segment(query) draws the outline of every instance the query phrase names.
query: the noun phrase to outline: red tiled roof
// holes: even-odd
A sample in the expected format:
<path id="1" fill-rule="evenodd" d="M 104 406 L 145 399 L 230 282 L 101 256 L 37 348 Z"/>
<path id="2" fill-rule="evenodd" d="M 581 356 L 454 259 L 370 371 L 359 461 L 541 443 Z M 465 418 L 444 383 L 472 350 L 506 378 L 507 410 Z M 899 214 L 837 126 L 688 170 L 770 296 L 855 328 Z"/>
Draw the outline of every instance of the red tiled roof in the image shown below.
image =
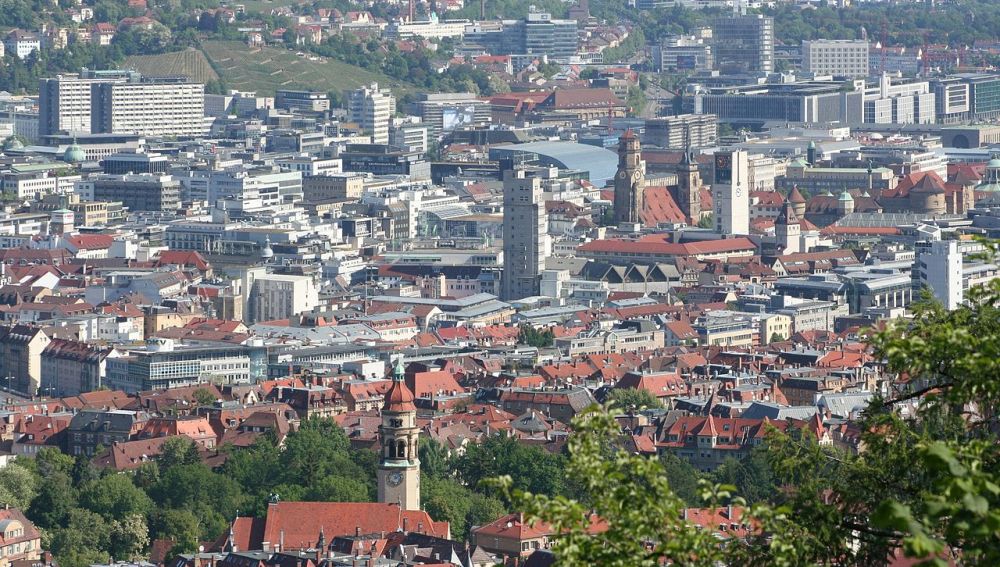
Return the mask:
<path id="1" fill-rule="evenodd" d="M 303 549 L 313 547 L 321 530 L 330 539 L 341 536 L 353 536 L 358 529 L 364 534 L 399 531 L 405 525 L 409 531 L 420 531 L 432 536 L 448 538 L 450 530 L 447 522 L 434 522 L 427 512 L 402 510 L 397 504 L 332 502 L 288 502 L 271 503 L 268 507 L 261 541 L 251 541 L 252 546 L 243 549 L 261 549 L 262 542 L 266 541 L 273 545 L 284 539 L 286 549 Z"/>

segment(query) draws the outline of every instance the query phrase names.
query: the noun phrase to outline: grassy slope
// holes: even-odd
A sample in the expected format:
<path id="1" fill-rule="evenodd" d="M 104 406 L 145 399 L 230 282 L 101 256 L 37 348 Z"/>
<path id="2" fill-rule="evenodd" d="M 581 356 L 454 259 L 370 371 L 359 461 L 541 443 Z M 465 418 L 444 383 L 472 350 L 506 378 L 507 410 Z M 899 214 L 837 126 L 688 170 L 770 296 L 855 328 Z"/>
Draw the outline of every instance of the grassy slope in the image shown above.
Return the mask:
<path id="1" fill-rule="evenodd" d="M 380 73 L 374 73 L 359 67 L 328 59 L 312 61 L 305 57 L 299 57 L 291 50 L 267 47 L 261 48 L 251 48 L 238 41 L 205 41 L 202 46 L 203 51 L 214 64 L 214 69 L 220 73 L 229 88 L 253 91 L 266 96 L 273 95 L 275 90 L 281 88 L 299 88 L 316 90 L 321 92 L 340 91 L 375 82 L 383 86 L 390 86 L 397 92 L 405 90 L 407 85 Z"/>
<path id="2" fill-rule="evenodd" d="M 157 55 L 141 55 L 129 56 L 122 67 L 133 69 L 150 76 L 179 75 L 187 75 L 193 80 L 202 83 L 219 78 L 202 52 L 195 49 L 189 49 L 182 51 Z"/>

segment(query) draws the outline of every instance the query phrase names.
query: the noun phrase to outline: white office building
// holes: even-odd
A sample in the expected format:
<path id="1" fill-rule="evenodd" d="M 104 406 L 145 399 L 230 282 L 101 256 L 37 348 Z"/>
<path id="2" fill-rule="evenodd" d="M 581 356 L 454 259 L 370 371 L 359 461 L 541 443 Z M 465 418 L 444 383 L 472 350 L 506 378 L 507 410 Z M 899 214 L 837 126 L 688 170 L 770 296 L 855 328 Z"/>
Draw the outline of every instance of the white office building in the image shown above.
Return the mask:
<path id="1" fill-rule="evenodd" d="M 372 83 L 370 86 L 347 92 L 347 121 L 356 122 L 367 133 L 372 136 L 372 142 L 376 144 L 389 144 L 389 122 L 395 112 L 395 98 L 386 90 L 380 90 L 378 83 Z"/>
<path id="2" fill-rule="evenodd" d="M 310 311 L 319 304 L 318 289 L 312 276 L 299 275 L 267 274 L 255 276 L 249 293 L 248 310 L 248 322 L 258 322 L 285 319 Z"/>
<path id="3" fill-rule="evenodd" d="M 802 42 L 802 71 L 818 75 L 828 75 L 851 78 L 867 77 L 869 69 L 869 42 L 862 40 L 807 40 Z"/>

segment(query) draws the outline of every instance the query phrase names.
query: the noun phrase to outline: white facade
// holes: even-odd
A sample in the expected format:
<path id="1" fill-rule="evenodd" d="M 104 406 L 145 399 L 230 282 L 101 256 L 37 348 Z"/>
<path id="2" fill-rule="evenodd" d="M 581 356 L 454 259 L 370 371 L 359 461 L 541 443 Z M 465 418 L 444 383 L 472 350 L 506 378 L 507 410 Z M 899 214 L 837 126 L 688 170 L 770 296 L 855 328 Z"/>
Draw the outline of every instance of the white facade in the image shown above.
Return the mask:
<path id="1" fill-rule="evenodd" d="M 749 235 L 749 196 L 750 186 L 748 153 L 742 150 L 727 152 L 719 152 L 714 155 L 715 182 L 712 187 L 715 210 L 715 231 L 725 235 Z"/>
<path id="2" fill-rule="evenodd" d="M 964 298 L 963 279 L 963 256 L 957 241 L 936 241 L 931 243 L 929 250 L 922 251 L 918 257 L 917 264 L 921 284 L 929 288 L 934 297 L 944 305 L 946 309 L 951 310 L 957 309 L 963 302 Z"/>
<path id="3" fill-rule="evenodd" d="M 395 98 L 387 91 L 380 90 L 376 82 L 367 87 L 348 92 L 347 101 L 347 120 L 358 123 L 365 132 L 371 134 L 373 144 L 389 144 L 389 123 L 395 111 Z"/>
<path id="4" fill-rule="evenodd" d="M 254 279 L 250 293 L 249 302 L 251 321 L 256 322 L 285 319 L 311 310 L 319 304 L 318 290 L 312 277 L 303 275 L 291 275 L 267 274 L 258 276 Z"/>
<path id="5" fill-rule="evenodd" d="M 869 42 L 862 40 L 808 40 L 802 42 L 802 70 L 817 75 L 829 75 L 852 78 L 868 76 L 869 68 Z"/>
<path id="6" fill-rule="evenodd" d="M 101 98 L 92 102 L 101 108 L 99 126 L 101 132 L 116 133 L 133 133 L 149 136 L 197 137 L 205 134 L 204 107 L 204 85 L 193 83 L 118 82 L 101 86 Z"/>
<path id="7" fill-rule="evenodd" d="M 547 219 L 540 177 L 521 169 L 504 172 L 504 222 L 503 231 L 504 265 L 502 280 L 502 297 L 506 300 L 518 299 L 539 294 L 541 273 L 544 268 L 547 244 Z"/>

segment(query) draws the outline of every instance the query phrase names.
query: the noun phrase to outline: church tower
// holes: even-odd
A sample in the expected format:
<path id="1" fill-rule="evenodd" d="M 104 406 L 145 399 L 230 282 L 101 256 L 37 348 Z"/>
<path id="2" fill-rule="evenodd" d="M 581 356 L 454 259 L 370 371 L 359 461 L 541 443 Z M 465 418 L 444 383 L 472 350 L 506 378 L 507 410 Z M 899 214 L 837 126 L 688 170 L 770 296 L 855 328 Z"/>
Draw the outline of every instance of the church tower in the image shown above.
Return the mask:
<path id="1" fill-rule="evenodd" d="M 781 254 L 794 254 L 801 251 L 801 225 L 799 219 L 795 213 L 792 203 L 786 200 L 775 222 L 775 231 L 776 243 L 781 249 Z"/>
<path id="2" fill-rule="evenodd" d="M 382 503 L 399 504 L 403 510 L 420 510 L 420 464 L 417 453 L 418 449 L 418 430 L 416 422 L 416 408 L 413 395 L 404 382 L 404 369 L 402 357 L 398 357 L 394 372 L 393 383 L 386 394 L 382 411 L 382 423 L 380 427 L 381 450 L 380 461 L 377 473 L 378 501 Z"/>
<path id="3" fill-rule="evenodd" d="M 678 187 L 674 199 L 678 206 L 688 219 L 691 224 L 697 224 L 701 216 L 700 190 L 702 185 L 697 163 L 688 147 L 684 152 L 678 171 Z"/>
<path id="4" fill-rule="evenodd" d="M 639 139 L 630 128 L 620 137 L 618 150 L 619 160 L 614 186 L 614 219 L 616 223 L 636 223 L 641 222 L 640 214 L 643 206 L 643 200 L 645 165 L 641 159 L 641 151 Z"/>

